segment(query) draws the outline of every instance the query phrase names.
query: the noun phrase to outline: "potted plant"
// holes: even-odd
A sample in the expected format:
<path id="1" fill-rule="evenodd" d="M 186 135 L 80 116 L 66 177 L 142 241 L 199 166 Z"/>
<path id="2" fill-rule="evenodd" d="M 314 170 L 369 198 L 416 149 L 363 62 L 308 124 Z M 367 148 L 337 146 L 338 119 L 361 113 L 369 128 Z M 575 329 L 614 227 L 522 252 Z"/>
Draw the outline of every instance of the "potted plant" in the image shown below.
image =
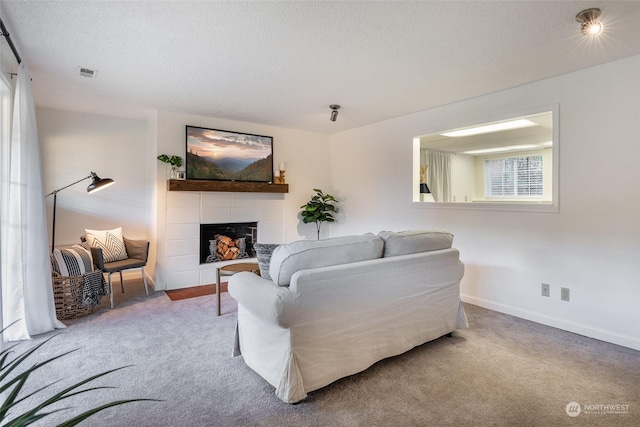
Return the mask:
<path id="1" fill-rule="evenodd" d="M 174 155 L 170 157 L 166 154 L 162 154 L 157 157 L 157 159 L 163 162 L 171 165 L 170 179 L 177 179 L 177 173 L 176 168 L 182 166 L 182 157 Z"/>
<path id="2" fill-rule="evenodd" d="M 313 189 L 316 193 L 305 205 L 301 206 L 302 210 L 300 213 L 304 224 L 312 223 L 316 223 L 317 233 L 317 237 L 319 240 L 321 226 L 322 222 L 336 222 L 332 214 L 338 211 L 335 205 L 339 202 L 330 194 L 325 194 L 319 189 Z"/>

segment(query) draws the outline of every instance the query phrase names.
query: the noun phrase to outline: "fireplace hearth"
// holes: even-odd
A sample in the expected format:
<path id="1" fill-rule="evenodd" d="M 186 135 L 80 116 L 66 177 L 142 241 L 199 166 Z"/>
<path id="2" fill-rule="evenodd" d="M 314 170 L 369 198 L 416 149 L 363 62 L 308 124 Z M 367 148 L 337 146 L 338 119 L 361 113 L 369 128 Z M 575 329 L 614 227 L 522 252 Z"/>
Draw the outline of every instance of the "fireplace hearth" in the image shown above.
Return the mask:
<path id="1" fill-rule="evenodd" d="M 252 258 L 256 256 L 253 246 L 257 238 L 257 222 L 244 222 L 242 223 L 200 224 L 200 264 L 212 263 L 216 262 L 247 258 Z"/>

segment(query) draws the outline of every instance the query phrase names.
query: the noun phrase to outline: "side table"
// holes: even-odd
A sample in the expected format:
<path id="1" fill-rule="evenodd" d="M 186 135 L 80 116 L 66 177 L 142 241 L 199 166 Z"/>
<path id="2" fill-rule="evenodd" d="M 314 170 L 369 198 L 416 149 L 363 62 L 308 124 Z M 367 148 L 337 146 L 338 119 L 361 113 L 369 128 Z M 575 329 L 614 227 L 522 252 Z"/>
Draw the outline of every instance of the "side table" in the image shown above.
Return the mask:
<path id="1" fill-rule="evenodd" d="M 256 263 L 250 263 L 246 262 L 244 263 L 239 263 L 229 264 L 222 267 L 217 267 L 216 278 L 216 288 L 217 310 L 217 316 L 220 316 L 221 312 L 220 280 L 221 277 L 227 276 L 231 276 L 239 272 L 247 271 L 252 272 L 259 275 L 260 273 L 259 265 Z"/>

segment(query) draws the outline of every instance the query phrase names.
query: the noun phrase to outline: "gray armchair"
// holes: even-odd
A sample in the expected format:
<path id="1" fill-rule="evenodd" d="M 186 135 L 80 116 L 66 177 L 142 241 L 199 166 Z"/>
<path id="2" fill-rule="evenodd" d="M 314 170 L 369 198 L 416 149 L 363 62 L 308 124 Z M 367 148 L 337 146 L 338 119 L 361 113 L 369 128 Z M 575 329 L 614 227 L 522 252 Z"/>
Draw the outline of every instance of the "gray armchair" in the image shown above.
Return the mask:
<path id="1" fill-rule="evenodd" d="M 144 268 L 148 260 L 149 246 L 149 242 L 140 240 L 131 240 L 123 237 L 124 243 L 128 257 L 127 259 L 106 263 L 104 261 L 103 254 L 101 248 L 90 247 L 95 267 L 108 274 L 108 283 L 110 298 L 110 307 L 113 308 L 114 304 L 112 279 L 111 277 L 113 273 L 118 272 L 120 276 L 120 281 L 123 294 L 124 292 L 124 287 L 122 274 L 122 270 L 141 269 L 145 292 L 146 296 L 148 296 L 147 280 Z"/>

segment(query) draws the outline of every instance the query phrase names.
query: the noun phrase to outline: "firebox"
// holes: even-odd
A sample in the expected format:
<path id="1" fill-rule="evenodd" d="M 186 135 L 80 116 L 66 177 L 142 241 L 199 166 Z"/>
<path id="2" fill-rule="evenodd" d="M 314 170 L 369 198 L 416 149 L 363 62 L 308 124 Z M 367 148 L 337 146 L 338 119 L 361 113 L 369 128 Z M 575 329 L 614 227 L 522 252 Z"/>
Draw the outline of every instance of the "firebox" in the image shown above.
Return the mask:
<path id="1" fill-rule="evenodd" d="M 200 224 L 200 264 L 247 258 L 252 258 L 256 256 L 253 246 L 257 238 L 257 222 L 244 222 L 242 223 Z"/>

